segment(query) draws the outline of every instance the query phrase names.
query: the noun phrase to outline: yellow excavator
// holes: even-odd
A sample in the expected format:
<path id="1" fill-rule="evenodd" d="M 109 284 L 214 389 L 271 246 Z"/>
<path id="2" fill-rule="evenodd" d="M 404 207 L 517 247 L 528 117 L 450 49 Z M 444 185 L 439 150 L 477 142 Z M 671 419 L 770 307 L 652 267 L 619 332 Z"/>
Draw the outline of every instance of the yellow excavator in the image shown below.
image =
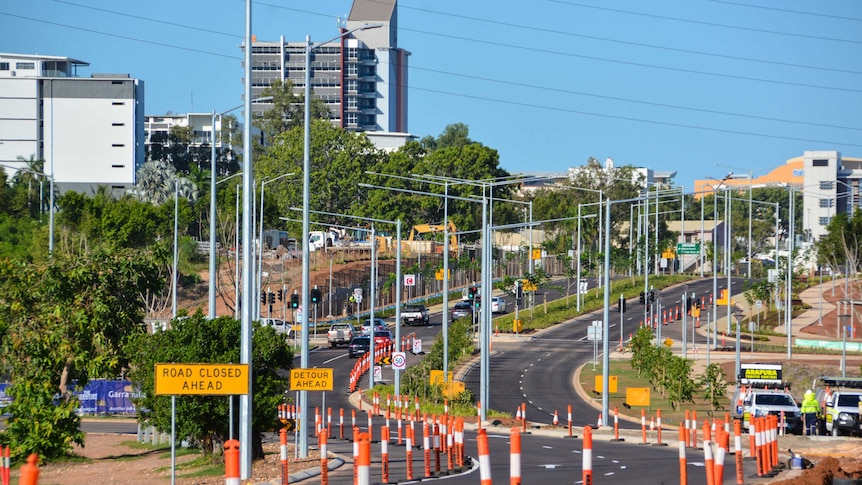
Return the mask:
<path id="1" fill-rule="evenodd" d="M 420 224 L 412 226 L 411 230 L 408 237 L 408 242 L 424 240 L 423 235 L 443 232 L 448 231 L 450 239 L 449 242 L 449 250 L 452 252 L 457 252 L 458 248 L 458 239 L 455 233 L 457 229 L 450 219 L 445 227 L 443 224 Z M 439 251 L 442 252 L 442 245 Z"/>

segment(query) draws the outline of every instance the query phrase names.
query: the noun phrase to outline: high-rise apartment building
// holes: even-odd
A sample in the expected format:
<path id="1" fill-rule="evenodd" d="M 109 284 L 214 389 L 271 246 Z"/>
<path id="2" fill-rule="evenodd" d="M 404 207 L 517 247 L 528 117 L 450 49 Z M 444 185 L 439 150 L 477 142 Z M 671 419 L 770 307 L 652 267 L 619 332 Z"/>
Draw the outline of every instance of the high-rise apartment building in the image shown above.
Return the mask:
<path id="1" fill-rule="evenodd" d="M 332 123 L 350 131 L 407 133 L 407 73 L 409 52 L 397 46 L 397 0 L 355 0 L 346 24 L 339 30 L 344 33 L 366 25 L 377 24 L 381 27 L 358 30 L 321 45 L 313 44 L 310 62 L 310 87 L 313 96 L 323 101 L 329 109 Z M 285 41 L 283 37 L 278 41 L 271 42 L 252 40 L 252 98 L 259 99 L 264 90 L 278 80 L 291 82 L 298 94 L 302 93 L 305 87 L 306 41 Z M 271 108 L 271 102 L 253 103 L 253 112 L 259 114 Z"/>
<path id="2" fill-rule="evenodd" d="M 98 186 L 105 186 L 119 194 L 134 186 L 136 169 L 144 160 L 143 126 L 144 106 L 144 83 L 125 74 L 94 74 L 87 78 L 76 77 L 76 68 L 90 64 L 67 57 L 0 53 L 0 160 L 0 164 L 21 168 L 27 167 L 17 157 L 44 161 L 43 170 L 62 191 L 72 190 L 90 193 Z"/>

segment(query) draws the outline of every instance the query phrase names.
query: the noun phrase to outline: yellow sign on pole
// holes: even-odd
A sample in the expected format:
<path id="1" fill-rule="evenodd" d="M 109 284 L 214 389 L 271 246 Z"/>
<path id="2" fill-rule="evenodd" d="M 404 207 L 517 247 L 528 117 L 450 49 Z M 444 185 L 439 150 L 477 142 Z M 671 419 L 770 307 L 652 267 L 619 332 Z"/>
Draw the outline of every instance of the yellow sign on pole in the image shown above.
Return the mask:
<path id="1" fill-rule="evenodd" d="M 522 280 L 522 287 L 524 291 L 537 291 L 537 285 L 530 281 L 530 280 L 526 279 Z"/>
<path id="2" fill-rule="evenodd" d="M 443 385 L 443 394 L 451 399 L 456 397 L 465 390 L 465 383 L 460 381 L 449 381 Z"/>
<path id="3" fill-rule="evenodd" d="M 435 273 L 435 279 L 441 282 L 444 278 L 444 273 L 443 269 L 437 269 Z M 449 278 L 451 281 L 452 277 L 452 271 L 450 268 L 449 273 Z"/>
<path id="4" fill-rule="evenodd" d="M 634 388 L 630 387 L 626 389 L 626 400 L 625 402 L 631 406 L 639 406 L 646 407 L 650 406 L 650 388 Z"/>
<path id="5" fill-rule="evenodd" d="M 430 384 L 443 384 L 443 370 L 430 370 L 429 381 Z M 447 382 L 453 382 L 453 374 L 450 370 L 447 375 Z"/>
<path id="6" fill-rule="evenodd" d="M 611 375 L 609 378 L 609 393 L 616 393 L 618 389 L 618 377 Z M 595 388 L 596 392 L 603 392 L 603 375 L 595 375 Z"/>
<path id="7" fill-rule="evenodd" d="M 520 319 L 515 319 L 513 322 L 513 331 L 517 333 L 521 333 L 522 331 L 522 320 Z"/>
<path id="8" fill-rule="evenodd" d="M 295 368 L 291 369 L 290 382 L 290 391 L 333 391 L 333 368 Z"/>
<path id="9" fill-rule="evenodd" d="M 542 257 L 542 249 L 533 249 L 532 254 L 532 259 L 535 260 L 540 260 Z"/>
<path id="10" fill-rule="evenodd" d="M 156 363 L 155 368 L 155 395 L 244 395 L 249 393 L 249 364 L 182 364 Z"/>

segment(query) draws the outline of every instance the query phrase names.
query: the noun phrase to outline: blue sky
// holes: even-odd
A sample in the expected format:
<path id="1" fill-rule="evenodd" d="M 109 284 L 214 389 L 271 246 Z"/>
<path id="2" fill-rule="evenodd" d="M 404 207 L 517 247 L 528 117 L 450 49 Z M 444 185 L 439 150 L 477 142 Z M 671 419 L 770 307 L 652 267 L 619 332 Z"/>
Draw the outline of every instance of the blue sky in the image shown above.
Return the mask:
<path id="1" fill-rule="evenodd" d="M 419 136 L 439 134 L 448 123 L 467 123 L 472 138 L 500 151 L 501 165 L 509 171 L 563 171 L 592 157 L 661 170 L 677 170 L 676 184 L 691 187 L 693 179 L 724 176 L 728 170 L 759 175 L 806 150 L 840 150 L 844 156 L 862 157 L 862 3 L 857 0 L 726 0 L 563 0 L 497 1 L 399 0 L 399 46 L 410 51 L 408 131 Z M 146 82 L 146 114 L 222 111 L 241 103 L 243 73 L 239 45 L 244 34 L 245 4 L 243 0 L 116 2 L 89 0 L 29 0 L 0 5 L 0 51 L 68 56 L 91 63 L 78 74 L 127 73 Z M 336 35 L 337 18 L 348 16 L 352 0 L 267 1 L 253 3 L 253 30 L 259 40 L 300 40 L 324 41 Z"/>

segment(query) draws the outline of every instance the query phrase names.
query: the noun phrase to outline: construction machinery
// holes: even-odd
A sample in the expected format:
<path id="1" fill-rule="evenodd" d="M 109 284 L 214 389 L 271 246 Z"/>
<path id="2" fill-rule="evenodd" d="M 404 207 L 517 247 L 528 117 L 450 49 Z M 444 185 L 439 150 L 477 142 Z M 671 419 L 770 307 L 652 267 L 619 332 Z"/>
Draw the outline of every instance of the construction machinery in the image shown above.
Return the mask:
<path id="1" fill-rule="evenodd" d="M 447 231 L 449 235 L 449 248 L 450 252 L 458 252 L 458 239 L 455 233 L 457 229 L 450 219 L 445 226 L 442 224 L 420 224 L 412 226 L 411 230 L 408 237 L 408 243 L 415 248 L 415 242 L 426 240 L 424 235 L 438 233 Z M 442 253 L 442 246 L 433 252 Z"/>

